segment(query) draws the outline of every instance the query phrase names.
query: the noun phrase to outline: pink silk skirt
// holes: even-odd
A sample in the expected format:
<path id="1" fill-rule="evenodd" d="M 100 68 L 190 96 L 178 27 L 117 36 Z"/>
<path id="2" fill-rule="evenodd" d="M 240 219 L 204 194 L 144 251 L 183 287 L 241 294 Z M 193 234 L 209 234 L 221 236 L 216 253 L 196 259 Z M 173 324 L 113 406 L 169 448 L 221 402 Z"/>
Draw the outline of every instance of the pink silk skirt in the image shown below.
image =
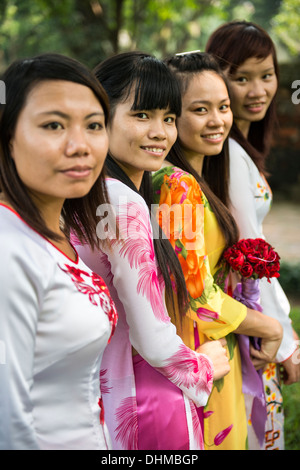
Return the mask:
<path id="1" fill-rule="evenodd" d="M 189 437 L 185 406 L 182 391 L 147 363 L 140 355 L 133 356 L 133 363 L 136 389 L 138 428 L 138 450 L 190 450 Z"/>

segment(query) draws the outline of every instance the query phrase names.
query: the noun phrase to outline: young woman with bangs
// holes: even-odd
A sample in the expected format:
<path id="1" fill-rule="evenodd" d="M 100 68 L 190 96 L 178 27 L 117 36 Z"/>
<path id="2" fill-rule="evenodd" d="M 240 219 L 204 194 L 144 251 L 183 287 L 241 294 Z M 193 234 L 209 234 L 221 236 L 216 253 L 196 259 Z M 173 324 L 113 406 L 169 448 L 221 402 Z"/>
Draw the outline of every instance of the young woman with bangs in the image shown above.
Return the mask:
<path id="1" fill-rule="evenodd" d="M 108 94 L 111 107 L 111 116 L 108 128 L 109 140 L 109 151 L 106 164 L 108 194 L 117 218 L 119 239 L 112 240 L 112 250 L 92 251 L 89 245 L 77 246 L 78 251 L 87 264 L 105 279 L 117 306 L 119 317 L 118 327 L 102 363 L 102 376 L 105 381 L 103 397 L 109 429 L 113 437 L 114 449 L 145 450 L 186 450 L 203 448 L 202 432 L 196 409 L 206 403 L 210 394 L 213 380 L 228 373 L 228 360 L 222 343 L 218 341 L 200 347 L 198 351 L 193 351 L 184 345 L 169 317 L 164 298 L 172 299 L 173 292 L 172 287 L 176 287 L 178 295 L 179 316 L 184 316 L 186 308 L 186 288 L 180 265 L 169 241 L 162 236 L 158 226 L 150 217 L 152 199 L 151 172 L 158 170 L 177 137 L 176 120 L 181 111 L 181 99 L 177 83 L 164 63 L 151 56 L 140 52 L 130 52 L 114 56 L 99 64 L 95 70 L 96 76 Z"/>
<path id="2" fill-rule="evenodd" d="M 229 206 L 239 228 L 240 238 L 264 238 L 263 229 L 263 221 L 271 207 L 272 193 L 267 180 L 266 162 L 270 152 L 273 134 L 276 123 L 276 97 L 279 75 L 275 46 L 269 35 L 259 25 L 244 21 L 236 21 L 223 24 L 212 34 L 207 43 L 206 50 L 214 55 L 227 78 L 230 94 L 234 121 L 229 141 Z M 284 371 L 284 383 L 290 384 L 300 380 L 300 365 L 292 359 L 297 347 L 297 336 L 293 330 L 289 317 L 290 305 L 277 279 L 273 278 L 270 283 L 265 279 L 260 279 L 260 303 L 265 315 L 277 319 L 283 327 L 283 338 L 276 356 L 276 363 L 265 364 L 259 361 L 256 367 L 266 367 L 263 376 L 266 398 L 268 405 L 268 417 L 264 442 L 259 444 L 253 432 L 253 427 L 249 425 L 249 448 L 284 449 L 282 397 L 280 387 L 281 379 L 278 364 L 282 364 Z M 214 163 L 211 159 L 206 165 L 206 176 L 217 195 L 218 191 L 214 181 Z"/>

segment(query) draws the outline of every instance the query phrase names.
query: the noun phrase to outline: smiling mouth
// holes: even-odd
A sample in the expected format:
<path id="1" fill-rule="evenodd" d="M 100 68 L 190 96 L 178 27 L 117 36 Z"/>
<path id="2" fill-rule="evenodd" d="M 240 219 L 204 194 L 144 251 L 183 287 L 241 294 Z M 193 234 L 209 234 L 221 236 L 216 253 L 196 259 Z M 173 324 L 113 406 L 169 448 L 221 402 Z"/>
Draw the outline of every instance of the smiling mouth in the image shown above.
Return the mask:
<path id="1" fill-rule="evenodd" d="M 262 108 L 265 104 L 264 102 L 256 102 L 258 103 L 253 103 L 246 105 L 245 104 L 246 108 L 253 109 L 258 109 Z"/>
<path id="2" fill-rule="evenodd" d="M 214 133 L 216 134 L 211 134 L 203 135 L 202 138 L 209 140 L 210 140 L 218 142 L 221 140 L 223 140 L 223 134 L 221 133 Z"/>
<path id="3" fill-rule="evenodd" d="M 150 152 L 157 155 L 161 155 L 165 152 L 165 148 L 153 147 L 147 146 L 143 146 L 141 147 L 143 150 L 147 150 L 145 151 Z"/>

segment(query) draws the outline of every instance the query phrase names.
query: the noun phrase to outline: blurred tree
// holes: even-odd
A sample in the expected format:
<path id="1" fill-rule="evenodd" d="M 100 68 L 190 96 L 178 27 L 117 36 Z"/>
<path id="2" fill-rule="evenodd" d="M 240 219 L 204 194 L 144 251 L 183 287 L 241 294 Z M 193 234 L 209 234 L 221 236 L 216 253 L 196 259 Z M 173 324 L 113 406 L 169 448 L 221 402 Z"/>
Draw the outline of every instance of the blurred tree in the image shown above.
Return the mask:
<path id="1" fill-rule="evenodd" d="M 207 38 L 213 30 L 223 22 L 233 19 L 246 19 L 255 21 L 273 33 L 279 37 L 282 43 L 293 52 L 299 50 L 299 17 L 296 13 L 299 0 L 218 0 L 66 0 L 62 1 L 52 0 L 0 0 L 0 68 L 2 69 L 15 59 L 48 51 L 64 53 L 72 56 L 92 67 L 105 57 L 124 50 L 138 49 L 153 53 L 160 57 L 171 53 L 194 49 L 204 49 Z"/>
<path id="2" fill-rule="evenodd" d="M 298 55 L 300 58 L 300 44 L 299 40 L 300 34 L 300 21 L 299 8 L 300 4 L 299 0 L 284 0 L 281 4 L 280 8 L 277 14 L 272 21 L 273 31 L 276 36 L 288 49 L 292 55 Z"/>

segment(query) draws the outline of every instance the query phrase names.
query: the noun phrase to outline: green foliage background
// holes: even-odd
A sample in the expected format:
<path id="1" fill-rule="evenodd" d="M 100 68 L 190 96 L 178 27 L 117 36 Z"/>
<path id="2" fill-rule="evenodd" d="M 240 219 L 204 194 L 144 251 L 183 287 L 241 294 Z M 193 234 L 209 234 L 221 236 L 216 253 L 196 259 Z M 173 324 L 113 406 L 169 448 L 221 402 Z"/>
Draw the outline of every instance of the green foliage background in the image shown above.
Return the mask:
<path id="1" fill-rule="evenodd" d="M 64 0 L 0 0 L 0 73 L 14 60 L 39 54 L 45 52 L 56 52 L 69 55 L 92 67 L 108 56 L 121 51 L 139 49 L 161 57 L 178 52 L 199 49 L 204 50 L 209 35 L 223 22 L 236 19 L 243 19 L 256 22 L 267 30 L 276 44 L 280 63 L 291 63 L 292 73 L 287 76 L 288 89 L 292 80 L 300 79 L 300 15 L 299 10 L 300 0 Z M 286 416 L 286 441 L 288 449 L 300 449 L 300 411 L 299 406 L 300 384 L 283 387 Z M 295 286 L 294 292 L 299 292 L 299 267 L 283 266 L 282 279 L 288 290 L 294 282 Z M 292 313 L 295 328 L 300 336 L 300 307 L 294 306 Z M 286 152 L 283 157 L 273 160 L 275 167 L 279 166 L 276 162 L 283 160 L 292 168 L 293 154 L 288 162 Z M 291 170 L 295 175 L 299 174 L 297 168 Z M 282 170 L 278 177 L 282 180 Z M 287 68 L 283 66 L 285 72 Z"/>
<path id="2" fill-rule="evenodd" d="M 300 0 L 184 0 L 109 0 L 0 0 L 0 71 L 15 59 L 50 51 L 68 54 L 82 61 L 92 67 L 101 60 L 110 55 L 123 50 L 138 49 L 161 56 L 187 50 L 204 49 L 206 41 L 211 32 L 221 23 L 233 19 L 245 19 L 254 21 L 266 28 L 278 45 L 282 57 L 292 58 L 300 55 L 299 35 L 300 29 L 300 16 L 296 14 Z"/>

